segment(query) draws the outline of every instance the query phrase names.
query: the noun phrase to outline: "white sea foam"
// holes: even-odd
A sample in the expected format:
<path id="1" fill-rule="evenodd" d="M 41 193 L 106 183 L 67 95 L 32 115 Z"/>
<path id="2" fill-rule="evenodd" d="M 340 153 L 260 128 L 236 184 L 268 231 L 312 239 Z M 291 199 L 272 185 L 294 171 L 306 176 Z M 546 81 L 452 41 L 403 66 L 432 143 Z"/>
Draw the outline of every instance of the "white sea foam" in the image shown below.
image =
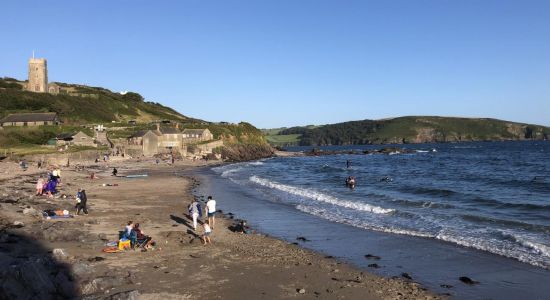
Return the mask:
<path id="1" fill-rule="evenodd" d="M 244 168 L 240 167 L 236 167 L 236 168 L 226 170 L 222 172 L 220 176 L 226 178 L 230 176 L 232 174 L 240 171 Z"/>
<path id="2" fill-rule="evenodd" d="M 549 247 L 543 244 L 531 241 L 531 240 L 513 235 L 510 236 L 518 243 L 516 244 L 506 244 L 505 242 L 488 239 L 482 236 L 464 236 L 448 230 L 442 230 L 436 233 L 432 233 L 424 231 L 400 228 L 397 227 L 371 223 L 367 220 L 355 218 L 346 214 L 342 214 L 319 207 L 299 204 L 295 207 L 301 211 L 320 217 L 330 221 L 349 225 L 360 228 L 388 233 L 436 239 L 466 247 L 480 250 L 507 257 L 513 258 L 526 263 L 543 268 L 550 269 L 549 257 L 550 257 Z M 522 250 L 517 248 L 518 244 L 524 247 Z"/>
<path id="3" fill-rule="evenodd" d="M 322 208 L 315 207 L 303 205 L 298 205 L 296 208 L 302 211 L 334 222 L 346 224 L 361 228 L 377 231 L 405 235 L 421 237 L 433 238 L 435 235 L 423 232 L 414 230 L 401 229 L 393 227 L 385 227 L 380 225 L 372 224 L 367 223 L 363 220 L 351 217 L 347 215 L 339 214 L 332 212 L 330 212 Z"/>
<path id="4" fill-rule="evenodd" d="M 331 204 L 343 207 L 360 211 L 365 211 L 378 214 L 387 214 L 395 211 L 393 209 L 387 209 L 365 203 L 360 203 L 339 199 L 335 197 L 321 193 L 312 189 L 306 189 L 292 186 L 270 181 L 256 176 L 252 176 L 248 179 L 253 182 L 260 185 L 285 192 L 291 194 L 306 198 Z"/>

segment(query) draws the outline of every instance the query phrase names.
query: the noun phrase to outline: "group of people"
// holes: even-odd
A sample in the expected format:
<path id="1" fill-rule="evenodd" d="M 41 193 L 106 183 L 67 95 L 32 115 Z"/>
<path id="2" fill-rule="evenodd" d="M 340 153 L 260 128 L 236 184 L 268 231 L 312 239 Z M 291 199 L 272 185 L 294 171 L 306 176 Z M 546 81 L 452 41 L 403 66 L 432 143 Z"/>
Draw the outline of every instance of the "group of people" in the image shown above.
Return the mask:
<path id="1" fill-rule="evenodd" d="M 208 219 L 204 221 L 202 225 L 204 231 L 201 237 L 201 241 L 205 244 L 210 244 L 211 240 L 210 236 L 215 226 L 216 200 L 213 199 L 210 195 L 207 200 L 206 205 L 204 209 Z M 188 205 L 188 210 L 189 214 L 193 221 L 193 227 L 196 232 L 197 226 L 198 218 L 202 216 L 202 211 L 200 203 L 195 199 Z"/>
<path id="2" fill-rule="evenodd" d="M 36 184 L 36 196 L 46 194 L 49 198 L 53 198 L 53 195 L 57 193 L 57 187 L 61 181 L 61 172 L 59 168 L 55 168 L 47 172 L 47 178 L 44 178 L 41 174 Z"/>
<path id="3" fill-rule="evenodd" d="M 135 223 L 129 220 L 120 238 L 130 240 L 131 249 L 135 249 L 136 245 L 141 247 L 146 250 L 153 246 L 154 246 L 154 242 L 150 236 L 147 236 L 143 230 L 141 230 L 139 223 Z"/>

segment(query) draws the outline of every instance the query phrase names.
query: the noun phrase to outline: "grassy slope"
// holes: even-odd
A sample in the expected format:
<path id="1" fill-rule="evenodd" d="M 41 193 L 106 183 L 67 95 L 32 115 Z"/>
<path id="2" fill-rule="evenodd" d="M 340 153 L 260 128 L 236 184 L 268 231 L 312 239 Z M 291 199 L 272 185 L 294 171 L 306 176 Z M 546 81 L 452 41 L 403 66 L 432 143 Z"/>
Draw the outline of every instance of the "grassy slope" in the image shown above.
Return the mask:
<path id="1" fill-rule="evenodd" d="M 214 134 L 215 138 L 223 138 L 229 143 L 235 143 L 265 145 L 266 141 L 260 130 L 247 123 L 221 125 L 187 117 L 170 108 L 157 103 L 145 102 L 139 94 L 131 93 L 123 95 L 98 87 L 91 87 L 58 83 L 62 87 L 77 95 L 60 94 L 54 95 L 43 93 L 34 93 L 21 90 L 20 85 L 11 80 L 4 80 L 0 78 L 0 118 L 12 113 L 21 112 L 57 112 L 64 123 L 63 126 L 43 126 L 32 128 L 5 128 L 0 131 L 0 148 L 13 147 L 28 147 L 43 144 L 60 133 L 82 130 L 78 125 L 83 124 L 104 124 L 108 127 L 109 137 L 113 139 L 122 138 L 124 139 L 136 132 L 145 129 L 155 129 L 156 125 L 151 125 L 150 121 L 167 120 L 179 123 L 182 128 L 207 128 Z M 129 125 L 127 120 L 136 120 L 139 124 Z"/>
<path id="2" fill-rule="evenodd" d="M 278 131 L 278 135 L 268 136 L 268 141 L 278 141 L 282 140 L 291 143 L 305 145 L 324 145 L 380 143 L 403 143 L 465 141 L 510 140 L 517 140 L 534 138 L 539 139 L 550 136 L 550 128 L 541 126 L 504 121 L 493 119 L 461 118 L 422 116 L 412 116 L 391 119 L 355 121 L 321 126 L 313 128 L 295 127 Z"/>
<path id="3" fill-rule="evenodd" d="M 45 93 L 33 93 L 14 88 L 8 88 L 0 89 L 0 118 L 14 112 L 56 112 L 65 123 L 79 124 L 97 122 L 107 122 L 132 119 L 144 122 L 161 119 L 174 120 L 187 120 L 188 118 L 170 108 L 161 105 L 157 103 L 145 102 L 139 94 L 131 93 L 124 95 L 100 88 L 60 84 L 73 90 L 79 96 L 74 96 L 66 94 L 53 95 Z M 5 86 L 6 81 L 0 80 Z"/>

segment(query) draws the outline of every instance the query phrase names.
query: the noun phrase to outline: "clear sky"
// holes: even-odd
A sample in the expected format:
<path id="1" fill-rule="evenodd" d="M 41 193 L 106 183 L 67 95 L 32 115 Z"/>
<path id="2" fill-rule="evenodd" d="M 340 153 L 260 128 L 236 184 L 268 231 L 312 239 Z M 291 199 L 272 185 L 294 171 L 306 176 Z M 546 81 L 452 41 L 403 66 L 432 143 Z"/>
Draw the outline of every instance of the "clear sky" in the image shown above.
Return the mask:
<path id="1" fill-rule="evenodd" d="M 411 115 L 433 115 L 500 118 L 508 120 L 550 125 L 550 0 L 517 0 L 382 0 L 376 1 L 318 0 L 236 1 L 228 0 L 162 1 L 114 0 L 74 1 L 17 1 L 1 3 L 0 75 L 26 79 L 27 62 L 34 48 L 37 56 L 48 58 L 49 80 L 106 87 L 114 91 L 128 90 L 141 93 L 146 99 L 170 106 L 186 115 L 211 121 L 250 122 L 261 128 L 330 123 L 352 120 L 373 119 Z"/>

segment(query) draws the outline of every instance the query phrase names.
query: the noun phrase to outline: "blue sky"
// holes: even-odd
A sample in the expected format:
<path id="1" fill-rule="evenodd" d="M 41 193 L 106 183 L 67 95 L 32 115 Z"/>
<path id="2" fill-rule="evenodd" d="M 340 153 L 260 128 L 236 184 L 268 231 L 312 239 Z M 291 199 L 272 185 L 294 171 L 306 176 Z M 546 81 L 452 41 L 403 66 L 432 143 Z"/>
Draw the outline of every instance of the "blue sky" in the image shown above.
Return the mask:
<path id="1" fill-rule="evenodd" d="M 2 4 L 0 23 L 3 29 L 0 45 L 0 75 L 26 79 L 26 64 L 34 49 L 38 57 L 48 58 L 49 80 L 106 87 L 114 91 L 138 91 L 148 100 L 171 106 L 186 115 L 212 121 L 249 122 L 261 128 L 299 125 L 332 123 L 351 120 L 373 119 L 411 115 L 434 115 L 497 118 L 516 121 L 550 125 L 550 1 L 458 0 L 325 1 L 321 0 L 245 1 L 10 1 Z"/>

